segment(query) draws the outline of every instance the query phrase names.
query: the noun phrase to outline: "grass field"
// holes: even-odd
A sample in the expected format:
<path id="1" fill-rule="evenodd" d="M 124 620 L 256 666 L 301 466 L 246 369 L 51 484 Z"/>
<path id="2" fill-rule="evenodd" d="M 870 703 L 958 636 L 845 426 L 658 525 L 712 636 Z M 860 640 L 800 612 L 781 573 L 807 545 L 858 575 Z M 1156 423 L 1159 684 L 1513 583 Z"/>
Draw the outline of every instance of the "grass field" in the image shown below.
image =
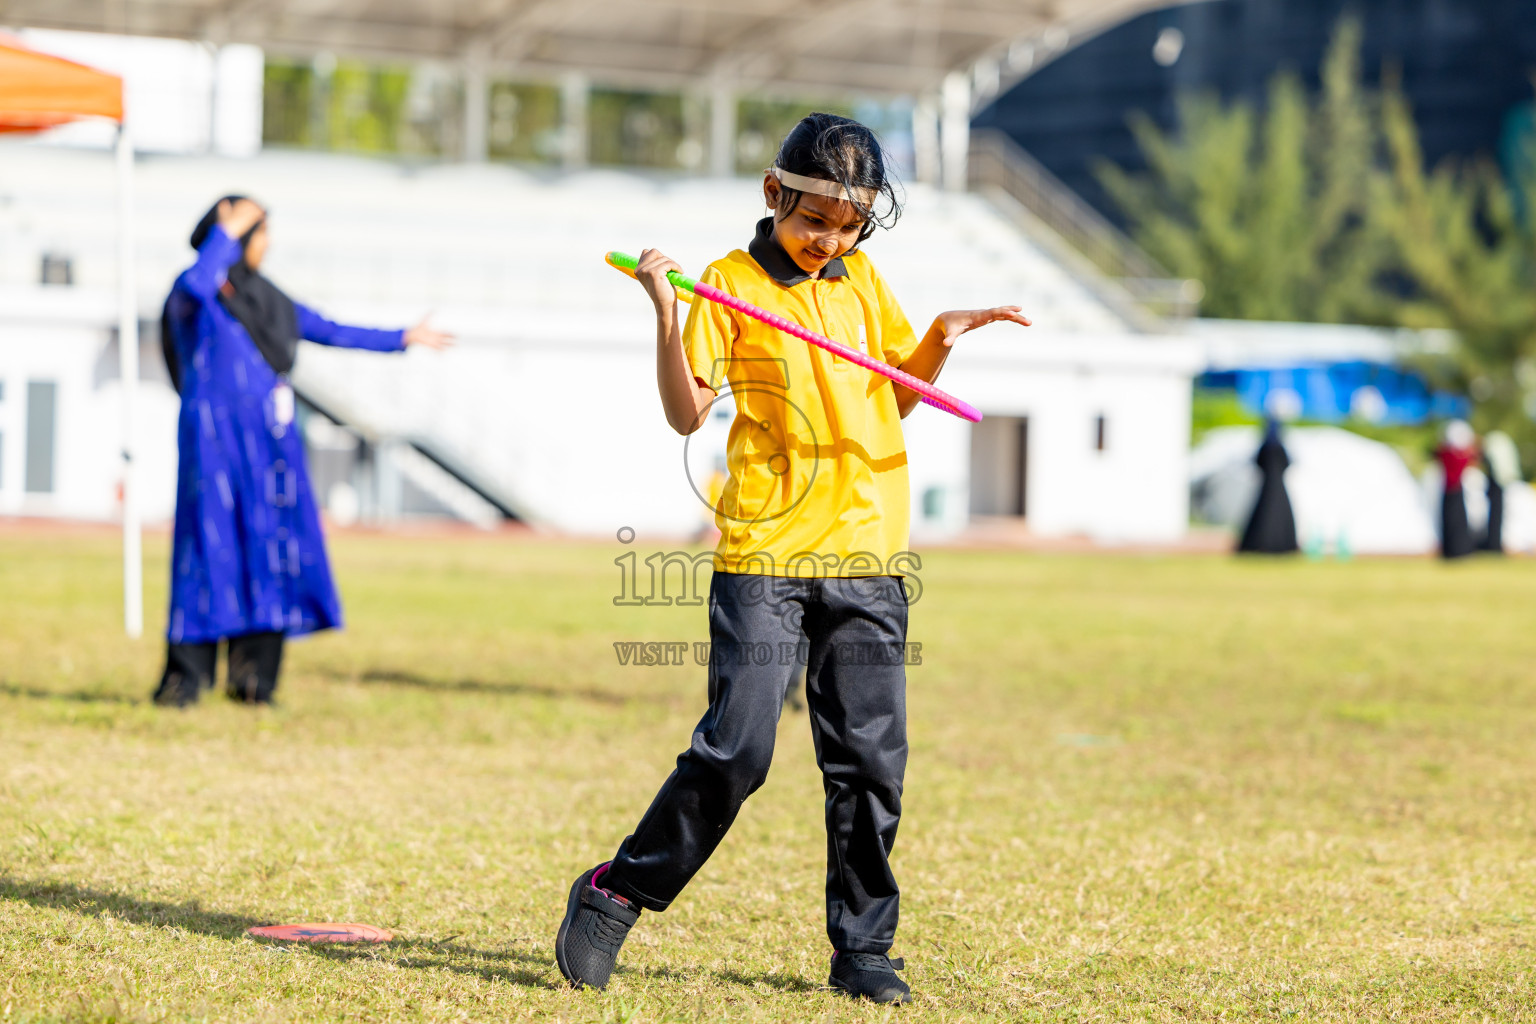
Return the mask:
<path id="1" fill-rule="evenodd" d="M 643 917 L 606 994 L 562 987 L 550 948 L 571 877 L 609 854 L 647 804 L 704 705 L 701 668 L 619 666 L 613 641 L 704 639 L 700 608 L 616 608 L 619 545 L 540 545 L 520 539 L 339 537 L 332 552 L 351 626 L 290 647 L 281 708 L 260 712 L 214 700 L 181 714 L 145 702 L 160 666 L 165 542 L 150 544 L 150 639 L 128 643 L 118 629 L 116 544 L 110 534 L 0 530 L 0 1021 L 659 1020 L 1536 1020 L 1536 636 L 1532 563 L 1441 565 L 1426 561 L 1242 564 L 1219 558 L 1078 557 L 956 551 L 928 555 L 911 627 L 925 662 L 909 671 L 912 754 L 895 867 L 904 889 L 899 945 L 917 1002 L 896 1012 L 842 1002 L 827 992 L 820 789 L 803 714 L 785 713 L 775 770 L 715 857 L 669 913 Z M 295 947 L 246 938 L 250 924 L 310 920 L 365 921 L 398 931 L 383 948 Z"/>

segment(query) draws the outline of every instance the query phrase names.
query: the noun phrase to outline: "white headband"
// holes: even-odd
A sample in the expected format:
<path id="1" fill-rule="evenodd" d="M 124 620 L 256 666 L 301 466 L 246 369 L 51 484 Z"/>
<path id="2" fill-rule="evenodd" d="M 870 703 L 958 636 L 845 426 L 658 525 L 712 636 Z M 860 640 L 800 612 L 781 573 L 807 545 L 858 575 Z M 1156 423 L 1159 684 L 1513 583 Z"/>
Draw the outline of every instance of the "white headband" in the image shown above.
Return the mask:
<path id="1" fill-rule="evenodd" d="M 840 183 L 823 179 L 810 177 L 787 171 L 776 165 L 768 169 L 770 173 L 785 186 L 802 192 L 806 192 L 855 203 L 866 208 L 872 207 L 878 193 L 873 189 L 865 188 L 855 189 L 852 194 Z"/>

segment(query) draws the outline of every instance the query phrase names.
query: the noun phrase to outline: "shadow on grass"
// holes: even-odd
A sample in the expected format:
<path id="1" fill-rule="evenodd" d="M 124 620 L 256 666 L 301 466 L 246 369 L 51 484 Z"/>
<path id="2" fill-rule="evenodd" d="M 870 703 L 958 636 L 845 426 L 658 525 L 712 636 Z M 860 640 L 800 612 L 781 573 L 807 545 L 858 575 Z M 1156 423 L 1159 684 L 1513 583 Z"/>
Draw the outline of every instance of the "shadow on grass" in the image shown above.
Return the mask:
<path id="1" fill-rule="evenodd" d="M 448 942 L 420 939 L 397 939 L 383 946 L 307 944 L 294 950 L 335 962 L 368 961 L 386 959 L 397 966 L 421 969 L 443 969 L 454 973 L 479 977 L 489 981 L 502 981 L 525 987 L 559 991 L 567 986 L 550 981 L 548 970 L 554 966 L 552 958 L 510 949 L 484 950 Z"/>
<path id="2" fill-rule="evenodd" d="M 56 908 L 88 916 L 100 917 L 106 914 L 141 925 L 181 928 L 202 934 L 231 939 L 244 936 L 246 929 L 268 922 L 236 914 L 204 910 L 197 902 L 174 903 L 137 898 L 120 893 L 66 882 L 29 880 L 0 875 L 0 899 L 18 900 L 37 907 Z"/>
<path id="3" fill-rule="evenodd" d="M 730 970 L 713 972 L 721 980 L 751 988 L 762 984 L 785 992 L 806 993 L 826 990 L 828 986 L 809 981 L 801 977 L 780 971 L 771 971 L 753 974 Z"/>
<path id="4" fill-rule="evenodd" d="M 444 681 L 405 671 L 372 669 L 357 675 L 322 669 L 319 674 L 329 682 L 340 683 L 390 685 L 452 693 L 469 693 L 505 696 L 531 696 L 557 700 L 579 700 L 613 706 L 627 705 L 643 698 L 593 689 L 572 689 L 522 682 L 490 682 L 473 679 Z M 35 700 L 55 700 L 79 703 L 101 703 L 133 706 L 151 703 L 149 699 L 118 694 L 86 691 L 57 691 L 0 682 L 0 695 Z M 647 694 L 644 698 L 649 703 L 673 703 L 677 702 L 666 695 Z"/>
<path id="5" fill-rule="evenodd" d="M 532 696 L 558 700 L 574 699 L 614 706 L 629 704 L 641 698 L 633 696 L 592 689 L 565 688 L 515 681 L 493 682 L 471 679 L 448 681 L 435 679 L 415 673 L 401 670 L 370 669 L 356 675 L 322 670 L 324 677 L 333 682 L 393 685 L 445 692 L 487 694 L 505 696 Z M 654 696 L 646 696 L 647 701 L 655 700 Z"/>
<path id="6" fill-rule="evenodd" d="M 7 696 L 41 700 L 58 700 L 83 703 L 106 703 L 128 705 L 148 704 L 148 699 L 117 694 L 85 691 L 55 691 L 32 687 L 25 687 L 6 683 L 0 685 L 0 696 Z"/>
<path id="7" fill-rule="evenodd" d="M 620 964 L 615 971 L 620 976 L 633 972 L 650 979 L 694 985 L 702 974 L 707 974 L 727 983 L 753 989 L 764 986 L 792 993 L 810 993 L 830 990 L 827 985 L 816 983 L 782 970 L 751 972 L 731 970 L 712 970 L 699 966 L 680 968 L 653 965 L 641 968 L 630 968 Z"/>
<path id="8" fill-rule="evenodd" d="M 531 988 L 559 991 L 567 986 L 550 979 L 551 957 L 511 949 L 487 950 L 423 937 L 398 939 L 382 945 L 343 944 L 267 943 L 293 952 L 339 963 L 386 960 L 404 968 L 438 969 Z M 66 882 L 30 880 L 0 875 L 0 899 L 22 901 L 37 907 L 53 908 L 93 917 L 108 915 L 140 925 L 156 927 L 177 927 L 197 933 L 232 940 L 245 937 L 248 928 L 272 922 L 239 914 L 205 910 L 195 901 L 175 903 L 137 898 L 120 893 Z M 723 981 L 751 988 L 764 985 L 787 992 L 806 993 L 822 990 L 823 986 L 781 971 L 751 973 L 728 970 L 713 972 Z M 668 979 L 677 975 L 664 967 L 643 973 Z"/>
<path id="9" fill-rule="evenodd" d="M 137 898 L 120 893 L 66 882 L 30 880 L 0 874 L 0 900 L 15 900 L 42 908 L 52 908 L 92 917 L 109 916 L 150 927 L 177 927 L 200 934 L 233 940 L 245 937 L 247 929 L 272 922 L 239 914 L 204 910 L 196 901 L 177 903 Z M 381 946 L 361 945 L 286 943 L 263 943 L 337 962 L 386 959 L 401 966 L 426 969 L 437 968 L 528 987 L 559 989 L 547 976 L 553 959 L 511 949 L 489 951 L 424 938 L 395 940 Z"/>

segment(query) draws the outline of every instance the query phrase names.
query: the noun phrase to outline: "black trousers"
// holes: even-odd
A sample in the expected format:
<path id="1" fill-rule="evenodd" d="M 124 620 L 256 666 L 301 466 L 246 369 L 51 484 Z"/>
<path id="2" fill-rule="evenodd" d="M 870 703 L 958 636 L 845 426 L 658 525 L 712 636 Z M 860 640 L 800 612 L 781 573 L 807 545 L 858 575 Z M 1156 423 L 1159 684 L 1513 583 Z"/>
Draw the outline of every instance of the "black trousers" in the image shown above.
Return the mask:
<path id="1" fill-rule="evenodd" d="M 896 837 L 907 754 L 904 663 L 908 600 L 897 577 L 802 579 L 715 572 L 710 586 L 711 663 L 709 673 L 709 707 L 696 727 L 690 744 L 631 835 L 622 842 L 603 885 L 650 910 L 665 910 L 721 842 L 746 798 L 766 780 L 787 687 L 805 664 L 805 693 L 817 759 L 823 774 L 828 854 L 826 885 L 827 933 L 835 949 L 883 954 L 891 948 L 898 920 L 899 892 L 888 861 Z"/>
<path id="2" fill-rule="evenodd" d="M 1459 485 L 1453 488 L 1447 488 L 1443 494 L 1441 512 L 1441 557 L 1445 559 L 1456 559 L 1472 554 L 1476 547 L 1475 539 L 1470 528 L 1465 504 L 1463 488 Z"/>
<path id="3" fill-rule="evenodd" d="M 284 633 L 262 632 L 228 638 L 226 695 L 231 699 L 246 703 L 271 703 L 278 681 L 284 644 Z M 197 701 L 203 690 L 214 687 L 218 649 L 218 643 L 190 644 L 168 643 L 166 666 L 153 701 L 163 705 L 186 706 Z"/>
<path id="4" fill-rule="evenodd" d="M 1503 554 L 1503 527 L 1504 489 L 1493 476 L 1490 468 L 1488 474 L 1487 498 L 1488 502 L 1488 517 L 1485 529 L 1478 545 L 1478 550 Z"/>

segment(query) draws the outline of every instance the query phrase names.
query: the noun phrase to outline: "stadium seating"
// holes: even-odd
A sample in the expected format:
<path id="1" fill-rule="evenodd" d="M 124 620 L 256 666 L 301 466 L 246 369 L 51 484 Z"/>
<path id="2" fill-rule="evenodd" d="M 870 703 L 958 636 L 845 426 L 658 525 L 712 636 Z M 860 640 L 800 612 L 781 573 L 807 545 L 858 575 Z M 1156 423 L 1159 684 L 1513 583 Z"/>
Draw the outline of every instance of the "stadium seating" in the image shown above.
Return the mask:
<path id="1" fill-rule="evenodd" d="M 461 340 L 450 353 L 411 352 L 402 360 L 307 346 L 294 373 L 300 392 L 368 439 L 408 441 L 521 518 L 579 532 L 610 532 L 621 525 L 675 532 L 703 524 L 704 510 L 679 480 L 678 439 L 665 427 L 655 400 L 650 307 L 636 285 L 604 264 L 603 252 L 660 246 L 695 274 L 711 259 L 745 243 L 763 210 L 759 182 L 596 169 L 577 174 L 492 165 L 415 165 L 321 154 L 270 151 L 254 159 L 141 157 L 136 182 L 140 303 L 147 330 L 172 279 L 192 258 L 185 237 L 199 216 L 223 192 L 249 193 L 270 207 L 272 240 L 267 273 L 294 296 L 339 320 L 375 325 L 408 325 L 427 313 Z M 1081 363 L 1100 338 L 1136 342 L 1130 327 L 982 198 L 909 186 L 904 216 L 893 234 L 878 233 L 866 246 L 919 326 L 941 309 L 1018 302 L 1041 324 L 1030 340 L 1073 346 Z M 44 252 L 68 258 L 81 293 L 113 287 L 114 201 L 110 160 L 102 153 L 32 144 L 6 144 L 0 163 L 0 290 L 34 288 Z M 694 445 L 690 465 L 707 465 L 701 449 L 723 441 L 723 429 Z M 964 493 L 951 502 L 950 527 L 964 525 Z M 1168 470 L 1182 479 L 1182 446 L 1175 444 Z M 443 492 L 446 477 L 422 488 Z"/>

